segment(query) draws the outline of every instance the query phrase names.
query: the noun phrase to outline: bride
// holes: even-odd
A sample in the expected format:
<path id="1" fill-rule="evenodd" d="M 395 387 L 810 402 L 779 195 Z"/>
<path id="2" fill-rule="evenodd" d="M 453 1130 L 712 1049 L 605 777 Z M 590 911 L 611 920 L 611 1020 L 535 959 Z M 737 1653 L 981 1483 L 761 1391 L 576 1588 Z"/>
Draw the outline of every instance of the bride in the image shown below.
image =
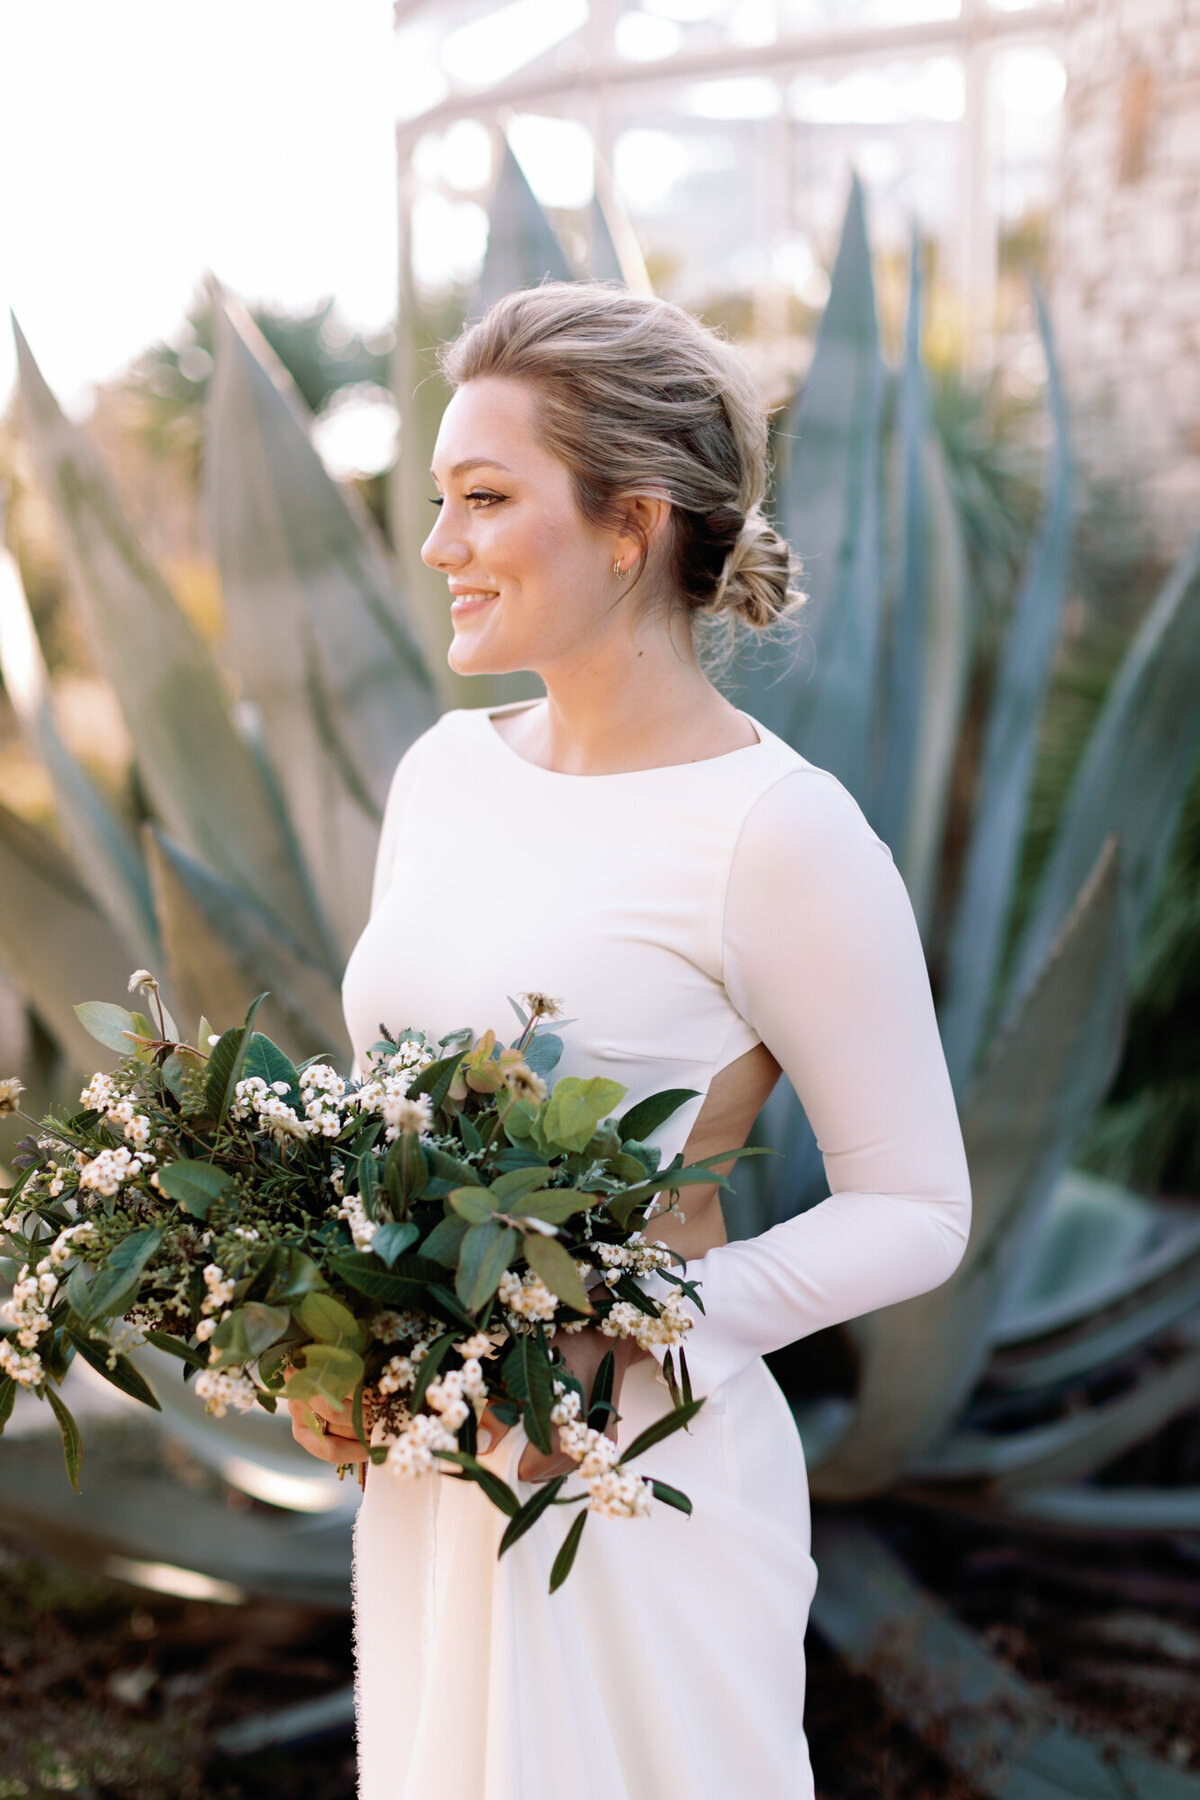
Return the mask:
<path id="1" fill-rule="evenodd" d="M 535 671 L 544 699 L 447 713 L 399 761 L 386 802 L 369 919 L 344 971 L 343 1000 L 357 1064 L 383 1025 L 517 1035 L 507 996 L 535 989 L 560 998 L 569 1017 L 558 1074 L 608 1074 L 628 1089 L 623 1107 L 668 1087 L 695 1092 L 652 1141 L 689 1161 L 743 1142 L 782 1071 L 799 1095 L 821 1146 L 831 1197 L 750 1241 L 727 1243 L 716 1189 L 690 1188 L 660 1227 L 702 1295 L 685 1346 L 701 1415 L 652 1452 L 653 1474 L 692 1496 L 691 1518 L 656 1504 L 647 1520 L 592 1519 L 570 1580 L 550 1596 L 547 1575 L 574 1508 L 551 1508 L 500 1562 L 495 1553 L 505 1521 L 472 1484 L 372 1469 L 355 1528 L 355 1613 L 361 1800 L 806 1800 L 814 1791 L 803 1724 L 805 1627 L 815 1584 L 803 1450 L 790 1410 L 761 1356 L 806 1334 L 935 1287 L 956 1269 L 967 1239 L 971 1204 L 963 1148 L 912 909 L 890 855 L 841 784 L 722 696 L 701 666 L 692 631 L 701 614 L 756 632 L 794 614 L 789 551 L 759 510 L 766 477 L 766 411 L 739 352 L 680 309 L 603 284 L 550 284 L 508 295 L 442 353 L 452 390 L 433 455 L 435 521 L 421 555 L 446 576 L 454 635 L 448 661 L 460 675 Z M 659 1361 L 625 1339 L 617 1344 L 618 1442 L 627 1442 L 670 1404 Z M 573 1465 L 484 1416 L 484 1461 L 529 1498 L 535 1483 Z M 298 1403 L 292 1429 L 312 1454 L 337 1463 L 363 1459 L 347 1415 L 325 1410 L 325 1432 L 307 1429 Z M 587 1328 L 557 1345 L 586 1386 L 610 1340 Z"/>

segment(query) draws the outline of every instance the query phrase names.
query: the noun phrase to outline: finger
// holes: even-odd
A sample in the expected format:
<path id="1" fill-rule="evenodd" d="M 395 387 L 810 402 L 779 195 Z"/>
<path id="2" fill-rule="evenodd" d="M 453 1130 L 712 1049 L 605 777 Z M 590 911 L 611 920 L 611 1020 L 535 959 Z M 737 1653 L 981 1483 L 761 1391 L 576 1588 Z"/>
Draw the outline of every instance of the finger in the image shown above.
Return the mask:
<path id="1" fill-rule="evenodd" d="M 330 1434 L 318 1434 L 298 1420 L 293 1419 L 293 1434 L 295 1441 L 316 1458 L 330 1464 L 367 1462 L 369 1456 L 368 1450 L 355 1440 L 348 1441 L 343 1437 Z"/>
<path id="2" fill-rule="evenodd" d="M 523 1481 L 535 1482 L 551 1479 L 556 1475 L 569 1472 L 575 1465 L 573 1461 L 562 1453 L 547 1455 L 529 1444 L 522 1454 L 518 1467 L 518 1477 Z"/>

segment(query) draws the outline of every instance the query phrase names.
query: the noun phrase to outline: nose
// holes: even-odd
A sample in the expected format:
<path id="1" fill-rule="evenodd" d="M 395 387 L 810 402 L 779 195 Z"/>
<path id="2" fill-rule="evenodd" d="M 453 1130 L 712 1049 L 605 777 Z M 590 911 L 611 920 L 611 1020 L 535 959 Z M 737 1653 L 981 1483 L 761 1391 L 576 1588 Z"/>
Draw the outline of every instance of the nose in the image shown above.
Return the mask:
<path id="1" fill-rule="evenodd" d="M 461 540 L 457 540 L 449 527 L 447 506 L 443 504 L 438 510 L 434 525 L 420 549 L 421 559 L 431 568 L 443 571 L 448 571 L 462 566 L 469 556 L 469 549 Z"/>

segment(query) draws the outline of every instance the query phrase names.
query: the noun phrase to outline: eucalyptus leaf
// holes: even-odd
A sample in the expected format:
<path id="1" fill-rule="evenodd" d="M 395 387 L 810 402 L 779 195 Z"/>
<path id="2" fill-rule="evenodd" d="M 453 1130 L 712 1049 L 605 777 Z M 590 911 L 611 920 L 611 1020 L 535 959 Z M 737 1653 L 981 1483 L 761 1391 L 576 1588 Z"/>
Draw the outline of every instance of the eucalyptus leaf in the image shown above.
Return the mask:
<path id="1" fill-rule="evenodd" d="M 307 1400 L 324 1399 L 335 1407 L 343 1405 L 351 1396 L 364 1374 L 363 1358 L 353 1350 L 324 1343 L 312 1343 L 297 1351 L 295 1359 L 297 1369 L 288 1382 L 287 1393 L 288 1399 Z"/>
<path id="2" fill-rule="evenodd" d="M 585 1148 L 600 1122 L 611 1113 L 627 1090 L 623 1085 L 603 1077 L 564 1077 L 554 1085 L 542 1116 L 541 1129 L 547 1140 L 567 1150 L 581 1151 Z"/>
<path id="3" fill-rule="evenodd" d="M 165 1165 L 159 1171 L 159 1190 L 178 1202 L 192 1216 L 201 1220 L 205 1219 L 213 1202 L 227 1192 L 233 1183 L 229 1172 L 212 1163 L 198 1159 L 181 1159 Z"/>
<path id="4" fill-rule="evenodd" d="M 309 1292 L 296 1310 L 297 1321 L 310 1336 L 320 1342 L 338 1345 L 347 1344 L 354 1349 L 362 1349 L 366 1336 L 360 1323 L 347 1307 L 328 1293 Z"/>

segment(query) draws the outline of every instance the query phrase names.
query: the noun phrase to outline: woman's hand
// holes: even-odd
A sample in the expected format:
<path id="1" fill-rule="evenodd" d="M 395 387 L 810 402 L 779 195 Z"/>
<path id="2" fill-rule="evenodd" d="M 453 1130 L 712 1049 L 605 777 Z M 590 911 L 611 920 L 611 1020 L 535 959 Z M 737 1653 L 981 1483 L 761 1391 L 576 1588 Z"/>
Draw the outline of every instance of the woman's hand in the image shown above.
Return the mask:
<path id="1" fill-rule="evenodd" d="M 291 1400 L 287 1402 L 291 1414 L 293 1436 L 300 1445 L 320 1460 L 334 1464 L 357 1464 L 369 1461 L 369 1451 L 355 1435 L 352 1419 L 352 1408 L 349 1402 L 338 1409 L 322 1399 L 311 1401 Z M 292 1377 L 289 1370 L 285 1382 Z"/>
<path id="2" fill-rule="evenodd" d="M 650 1352 L 638 1346 L 633 1339 L 613 1339 L 602 1334 L 597 1327 L 590 1326 L 577 1333 L 554 1332 L 549 1341 L 560 1353 L 565 1364 L 581 1383 L 585 1396 L 590 1395 L 595 1376 L 604 1357 L 611 1350 L 615 1365 L 611 1401 L 617 1408 L 625 1372 L 635 1363 L 650 1357 Z M 547 1455 L 530 1443 L 523 1452 L 518 1467 L 519 1478 L 526 1481 L 542 1481 L 573 1470 L 577 1463 L 558 1448 L 558 1427 L 552 1426 L 552 1451 Z M 510 1429 L 498 1420 L 489 1406 L 480 1420 L 481 1449 L 484 1431 L 490 1431 L 492 1449 Z M 608 1436 L 616 1441 L 617 1429 L 615 1416 L 610 1414 L 605 1429 Z"/>

